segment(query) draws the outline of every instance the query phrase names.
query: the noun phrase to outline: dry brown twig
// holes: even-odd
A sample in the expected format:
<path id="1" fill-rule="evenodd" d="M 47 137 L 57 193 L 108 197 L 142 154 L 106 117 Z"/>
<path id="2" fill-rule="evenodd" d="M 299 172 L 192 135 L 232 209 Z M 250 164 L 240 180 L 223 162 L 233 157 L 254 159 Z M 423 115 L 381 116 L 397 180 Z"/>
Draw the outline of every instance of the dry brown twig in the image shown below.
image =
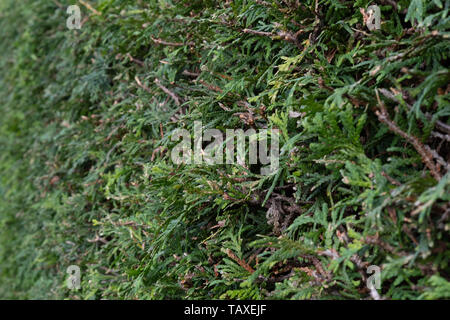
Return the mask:
<path id="1" fill-rule="evenodd" d="M 55 4 L 56 5 L 61 9 L 63 9 L 63 5 L 58 1 L 57 0 L 53 0 L 53 1 Z"/>
<path id="2" fill-rule="evenodd" d="M 384 105 L 379 96 L 378 90 L 376 90 L 376 94 L 379 106 L 379 110 L 375 112 L 380 122 L 386 124 L 391 131 L 397 134 L 403 138 L 414 147 L 421 157 L 423 162 L 430 171 L 432 175 L 435 179 L 439 181 L 442 177 L 439 171 L 439 168 L 433 160 L 436 156 L 433 151 L 429 146 L 425 145 L 416 137 L 408 134 L 398 127 L 398 125 L 391 120 L 387 111 Z M 439 158 L 438 163 L 442 162 Z"/>
<path id="3" fill-rule="evenodd" d="M 160 83 L 160 80 L 156 78 L 154 81 L 155 84 L 167 94 L 172 98 L 177 106 L 180 106 L 181 104 L 181 100 L 175 93 L 171 91 Z"/>
<path id="4" fill-rule="evenodd" d="M 251 273 L 254 273 L 255 271 L 254 269 L 243 260 L 238 258 L 230 249 L 227 249 L 226 252 L 227 256 L 236 262 L 242 267 L 246 270 Z"/>
<path id="5" fill-rule="evenodd" d="M 171 42 L 156 38 L 152 37 L 151 36 L 152 41 L 156 43 L 157 44 L 165 45 L 170 46 L 183 46 L 187 44 L 188 45 L 193 45 L 193 42 L 184 43 L 180 42 Z"/>
<path id="6" fill-rule="evenodd" d="M 384 96 L 390 100 L 400 103 L 399 99 L 391 92 L 389 90 L 382 88 L 378 89 L 378 91 Z M 439 120 L 437 120 L 436 123 L 436 128 L 448 134 L 450 134 L 450 126 L 446 124 Z M 432 116 L 428 113 L 424 113 L 425 117 L 429 120 L 431 120 Z M 405 102 L 406 107 L 411 111 L 413 107 L 409 104 Z"/>
<path id="7" fill-rule="evenodd" d="M 131 62 L 134 62 L 143 67 L 144 66 L 144 62 L 133 57 L 132 57 L 130 53 L 127 53 L 127 57 L 129 58 Z"/>
<path id="8" fill-rule="evenodd" d="M 386 172 L 382 171 L 381 174 L 383 176 L 390 182 L 394 185 L 401 186 L 401 183 L 387 174 Z"/>
<path id="9" fill-rule="evenodd" d="M 79 0 L 79 2 L 95 15 L 100 15 L 102 14 L 90 5 L 90 4 L 83 0 Z"/>
<path id="10" fill-rule="evenodd" d="M 261 36 L 272 37 L 270 38 L 278 37 L 282 40 L 295 44 L 298 48 L 302 50 L 303 48 L 301 44 L 298 40 L 297 37 L 302 31 L 302 30 L 297 31 L 299 32 L 294 33 L 287 31 L 285 31 L 281 30 L 275 33 L 273 32 L 268 32 L 260 31 L 246 28 L 241 31 L 248 34 L 252 34 Z M 276 25 L 276 27 L 280 27 L 280 25 Z"/>
<path id="11" fill-rule="evenodd" d="M 138 77 L 139 76 L 135 76 L 135 80 L 139 87 L 143 88 L 146 91 L 150 93 L 151 93 L 151 91 L 148 87 L 143 84 L 142 83 Z"/>
<path id="12" fill-rule="evenodd" d="M 431 136 L 444 140 L 447 140 L 445 141 L 450 142 L 450 135 L 446 134 L 442 134 L 438 132 L 431 132 Z"/>

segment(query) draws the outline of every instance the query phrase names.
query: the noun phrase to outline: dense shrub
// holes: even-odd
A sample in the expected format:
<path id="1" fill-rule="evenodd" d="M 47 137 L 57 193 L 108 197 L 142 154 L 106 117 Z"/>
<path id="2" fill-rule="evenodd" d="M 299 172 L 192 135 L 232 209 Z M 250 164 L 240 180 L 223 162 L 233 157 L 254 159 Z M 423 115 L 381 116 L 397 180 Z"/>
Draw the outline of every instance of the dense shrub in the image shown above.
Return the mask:
<path id="1" fill-rule="evenodd" d="M 239 0 L 235 1 L 119 0 L 80 1 L 83 25 L 79 31 L 66 28 L 66 7 L 76 1 L 2 0 L 0 4 L 0 150 L 0 298 L 146 299 L 187 298 L 278 299 L 365 299 L 377 296 L 366 288 L 367 266 L 380 265 L 382 286 L 378 294 L 385 299 L 450 298 L 449 245 L 449 71 L 449 1 L 403 0 L 398 1 L 340 0 Z M 280 169 L 272 175 L 262 176 L 256 168 L 233 165 L 175 165 L 170 159 L 171 135 L 178 128 L 192 130 L 197 119 L 210 129 L 278 128 L 280 132 Z M 381 30 L 369 31 L 364 23 L 364 10 L 371 4 L 380 5 L 382 17 Z M 82 273 L 81 291 L 70 291 L 65 284 L 67 266 L 79 265 Z"/>

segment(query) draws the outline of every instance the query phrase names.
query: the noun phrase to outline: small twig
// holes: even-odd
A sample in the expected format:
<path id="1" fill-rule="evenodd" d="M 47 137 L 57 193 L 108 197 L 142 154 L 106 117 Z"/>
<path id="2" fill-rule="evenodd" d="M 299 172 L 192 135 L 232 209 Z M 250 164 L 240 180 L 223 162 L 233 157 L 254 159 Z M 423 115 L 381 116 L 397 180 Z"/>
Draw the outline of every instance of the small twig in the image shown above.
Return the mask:
<path id="1" fill-rule="evenodd" d="M 310 259 L 316 269 L 319 273 L 321 275 L 322 275 L 325 280 L 331 280 L 331 274 L 330 272 L 326 272 L 323 268 L 323 266 L 320 260 L 316 257 L 312 255 L 305 255 L 304 258 Z"/>
<path id="2" fill-rule="evenodd" d="M 396 98 L 394 94 L 387 90 L 387 89 L 382 88 L 377 90 L 381 93 L 387 98 L 398 103 L 400 103 L 399 99 Z M 436 123 L 436 127 L 440 130 L 445 132 L 450 135 L 450 126 L 441 121 L 437 120 Z M 431 121 L 432 120 L 432 116 L 428 113 L 424 113 L 425 117 L 429 120 Z M 409 104 L 405 102 L 405 104 L 410 111 L 413 107 Z"/>
<path id="3" fill-rule="evenodd" d="M 239 259 L 230 249 L 227 249 L 226 252 L 227 256 L 232 259 L 236 262 L 242 267 L 246 270 L 251 273 L 254 273 L 255 271 L 254 269 L 243 260 Z"/>
<path id="4" fill-rule="evenodd" d="M 249 29 L 245 28 L 247 29 L 243 29 L 242 32 L 249 34 L 259 35 L 262 36 L 266 36 L 270 37 L 275 36 L 275 34 L 271 32 L 266 32 L 260 31 Z"/>
<path id="5" fill-rule="evenodd" d="M 277 33 L 260 31 L 246 28 L 241 31 L 248 34 L 252 34 L 256 35 L 269 37 L 273 38 L 278 36 L 279 37 L 283 40 L 290 42 L 294 44 L 300 49 L 302 49 L 302 45 L 300 43 L 297 38 L 297 35 L 303 31 L 301 30 L 296 33 L 295 34 L 287 31 L 278 31 Z"/>
<path id="6" fill-rule="evenodd" d="M 402 257 L 408 256 L 408 253 L 403 251 L 398 251 L 392 246 L 388 243 L 380 239 L 379 238 L 378 234 L 374 235 L 376 236 L 368 236 L 363 239 L 362 240 L 363 243 L 368 244 L 376 245 L 383 249 L 385 251 L 398 256 L 404 256 Z"/>
<path id="7" fill-rule="evenodd" d="M 105 239 L 96 235 L 94 239 L 87 239 L 87 241 L 91 243 L 100 242 L 106 244 L 109 242 Z"/>
<path id="8" fill-rule="evenodd" d="M 57 0 L 53 0 L 54 3 L 61 9 L 63 9 L 63 5 L 58 1 Z"/>
<path id="9" fill-rule="evenodd" d="M 428 148 L 432 155 L 435 160 L 436 158 L 436 162 L 442 166 L 443 166 L 446 171 L 449 171 L 450 167 L 450 165 L 438 154 L 436 150 L 432 149 L 427 146 L 424 146 Z"/>
<path id="10" fill-rule="evenodd" d="M 198 82 L 199 82 L 209 89 L 216 92 L 222 93 L 223 91 L 222 89 L 217 86 L 212 85 L 202 80 L 198 80 Z"/>
<path id="11" fill-rule="evenodd" d="M 169 42 L 164 40 L 151 37 L 151 38 L 155 43 L 163 45 L 172 46 L 184 46 L 185 44 L 186 43 L 176 42 Z M 186 44 L 189 45 L 193 45 L 192 41 Z"/>
<path id="12" fill-rule="evenodd" d="M 164 124 L 160 123 L 160 134 L 162 140 L 164 138 L 163 125 Z"/>
<path id="13" fill-rule="evenodd" d="M 184 75 L 190 76 L 193 77 L 197 77 L 201 74 L 200 73 L 188 71 L 189 70 L 185 70 L 181 73 Z"/>
<path id="14" fill-rule="evenodd" d="M 167 150 L 164 146 L 160 146 L 156 148 L 155 148 L 152 153 L 151 160 L 151 162 L 152 160 L 153 162 L 156 157 L 156 153 L 157 155 L 158 151 L 161 157 Z"/>
<path id="15" fill-rule="evenodd" d="M 267 7 L 271 7 L 272 5 L 272 4 L 266 1 L 260 0 L 255 0 L 256 3 Z"/>
<path id="16" fill-rule="evenodd" d="M 420 245 L 419 244 L 419 243 L 415 237 L 413 235 L 411 231 L 408 227 L 407 224 L 404 224 L 402 228 L 402 229 L 416 246 Z"/>
<path id="17" fill-rule="evenodd" d="M 101 15 L 101 13 L 95 9 L 88 3 L 82 0 L 79 0 L 81 4 L 85 6 L 85 7 L 96 15 Z"/>
<path id="18" fill-rule="evenodd" d="M 442 131 L 444 131 L 448 134 L 450 134 L 450 126 L 446 124 L 441 121 L 437 120 L 436 123 L 436 127 Z M 427 113 L 425 113 L 425 115 L 430 121 L 432 116 Z"/>
<path id="19" fill-rule="evenodd" d="M 436 132 L 432 131 L 434 132 L 431 132 L 431 136 L 436 137 L 434 138 L 439 138 L 443 140 L 445 140 L 449 142 L 450 142 L 450 135 L 444 134 L 443 134 Z"/>
<path id="20" fill-rule="evenodd" d="M 156 78 L 154 81 L 155 84 L 167 94 L 172 98 L 177 106 L 180 106 L 180 98 L 174 93 L 160 83 L 159 79 Z"/>
<path id="21" fill-rule="evenodd" d="M 397 180 L 389 176 L 386 172 L 382 171 L 381 174 L 382 175 L 390 182 L 395 185 L 400 186 L 401 186 L 401 183 Z"/>
<path id="22" fill-rule="evenodd" d="M 433 160 L 434 156 L 432 150 L 427 145 L 423 145 L 417 137 L 408 134 L 402 130 L 390 119 L 386 109 L 380 98 L 377 89 L 376 93 L 380 109 L 375 112 L 380 122 L 386 124 L 391 131 L 397 134 L 403 138 L 412 145 L 421 156 L 424 163 L 428 168 L 435 179 L 439 181 L 442 177 L 436 165 Z"/>
<path id="23" fill-rule="evenodd" d="M 142 83 L 138 77 L 139 76 L 135 76 L 135 81 L 137 82 L 138 86 L 142 88 L 146 91 L 150 93 L 151 93 L 151 91 L 148 87 L 143 84 Z"/>
<path id="24" fill-rule="evenodd" d="M 314 29 L 312 33 L 310 33 L 309 38 L 310 43 L 312 44 L 316 43 L 317 39 L 318 36 L 321 31 L 323 23 L 321 19 L 321 15 L 319 9 L 319 0 L 316 0 L 315 3 L 315 7 L 313 12 L 315 16 L 314 27 Z"/>
<path id="25" fill-rule="evenodd" d="M 141 66 L 144 66 L 144 62 L 134 58 L 129 54 L 131 53 L 127 53 L 127 56 L 130 60 L 131 61 L 136 63 Z"/>

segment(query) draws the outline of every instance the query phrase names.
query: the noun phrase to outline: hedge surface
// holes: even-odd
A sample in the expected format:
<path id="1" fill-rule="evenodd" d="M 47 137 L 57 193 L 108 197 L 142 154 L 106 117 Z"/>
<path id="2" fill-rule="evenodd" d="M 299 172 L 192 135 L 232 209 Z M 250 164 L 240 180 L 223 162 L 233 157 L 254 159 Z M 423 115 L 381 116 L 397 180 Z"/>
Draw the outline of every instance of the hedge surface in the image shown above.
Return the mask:
<path id="1" fill-rule="evenodd" d="M 433 299 L 450 297 L 449 241 L 450 181 L 448 170 L 450 132 L 449 35 L 449 0 L 352 1 L 342 0 L 238 0 L 234 1 L 192 0 L 117 0 L 79 1 L 83 23 L 80 31 L 66 28 L 67 6 L 77 1 L 1 0 L 0 5 L 0 174 L 0 298 L 33 299 L 174 299 L 373 299 Z M 194 120 L 209 128 L 227 129 L 272 128 L 280 129 L 280 170 L 263 177 L 257 168 L 234 165 L 175 165 L 170 157 L 173 130 L 184 128 L 193 131 Z M 364 22 L 365 10 L 374 3 L 381 8 L 381 30 L 369 31 Z M 381 287 L 376 293 L 366 288 L 367 268 L 373 264 L 381 268 Z M 81 290 L 69 290 L 65 282 L 69 265 L 81 266 Z"/>

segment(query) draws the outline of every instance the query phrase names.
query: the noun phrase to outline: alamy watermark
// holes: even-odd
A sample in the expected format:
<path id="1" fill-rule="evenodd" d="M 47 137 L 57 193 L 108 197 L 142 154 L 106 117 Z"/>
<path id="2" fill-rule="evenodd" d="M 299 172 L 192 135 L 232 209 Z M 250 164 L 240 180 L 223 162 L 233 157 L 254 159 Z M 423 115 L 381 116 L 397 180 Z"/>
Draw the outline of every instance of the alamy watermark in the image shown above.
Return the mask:
<path id="1" fill-rule="evenodd" d="M 374 300 L 379 300 L 382 298 L 377 290 L 381 290 L 381 268 L 378 266 L 374 265 L 370 265 L 367 269 L 367 274 L 371 274 L 372 275 L 367 278 L 366 285 L 369 290 L 370 290 L 370 294 Z"/>
<path id="2" fill-rule="evenodd" d="M 70 274 L 66 281 L 66 283 L 67 287 L 71 290 L 77 290 L 81 288 L 81 271 L 79 266 L 75 265 L 71 265 L 66 269 L 66 273 Z"/>
<path id="3" fill-rule="evenodd" d="M 81 11 L 79 6 L 77 5 L 72 5 L 67 8 L 67 14 L 69 14 L 69 16 L 66 21 L 66 25 L 68 29 L 72 30 L 77 29 L 81 29 Z"/>
<path id="4" fill-rule="evenodd" d="M 378 266 L 374 265 L 370 265 L 367 269 L 367 273 L 370 274 L 374 274 L 367 278 L 367 282 L 366 284 L 368 289 L 377 289 L 377 290 L 381 289 L 381 268 Z"/>
<path id="5" fill-rule="evenodd" d="M 363 15 L 364 23 L 370 31 L 372 31 L 381 29 L 381 11 L 379 6 L 375 5 L 370 5 L 367 9 L 361 8 L 360 9 L 361 14 Z M 81 11 L 79 5 L 69 5 L 66 12 L 69 16 L 66 21 L 66 25 L 68 29 L 72 30 L 77 29 L 81 29 L 82 24 L 81 19 Z M 88 8 L 96 14 L 100 14 L 89 5 L 85 4 Z"/>
<path id="6" fill-rule="evenodd" d="M 360 11 L 363 16 L 364 22 L 369 30 L 372 31 L 381 29 L 381 12 L 380 8 L 376 5 L 371 5 L 366 10 L 362 8 L 361 7 Z"/>
<path id="7" fill-rule="evenodd" d="M 280 154 L 279 147 L 279 129 L 246 129 L 226 129 L 225 133 L 218 129 L 204 129 L 201 121 L 194 121 L 193 134 L 186 129 L 177 129 L 172 133 L 171 142 L 179 142 L 171 151 L 171 160 L 176 164 L 218 165 L 225 164 L 237 164 L 248 169 L 248 165 L 261 165 L 260 174 L 269 175 L 278 171 Z M 361 7 L 360 11 L 363 16 L 364 23 L 370 31 L 381 30 L 381 12 L 379 6 L 371 5 L 366 10 Z M 380 299 L 378 292 L 381 288 L 381 268 L 375 265 L 371 265 L 367 269 L 368 275 L 366 285 L 374 299 Z M 69 15 L 66 21 L 67 28 L 71 30 L 80 30 L 82 25 L 80 7 L 76 5 L 70 5 L 65 12 Z M 78 265 L 70 265 L 66 271 L 69 275 L 66 281 L 67 287 L 71 290 L 77 290 L 81 288 L 81 271 Z M 270 139 L 270 148 L 267 146 Z"/>
<path id="8" fill-rule="evenodd" d="M 258 164 L 262 165 L 260 173 L 263 175 L 269 175 L 277 171 L 279 167 L 279 129 L 249 129 L 245 131 L 242 129 L 226 129 L 225 134 L 220 129 L 204 129 L 201 121 L 194 121 L 193 134 L 185 129 L 176 129 L 171 136 L 172 142 L 180 141 L 171 151 L 171 159 L 176 164 L 203 164 L 207 165 L 226 164 L 237 164 L 247 168 L 247 164 L 254 165 Z M 268 141 L 270 137 L 270 149 L 268 146 Z M 246 142 L 248 139 L 248 149 Z M 209 142 L 205 147 L 205 142 Z"/>

